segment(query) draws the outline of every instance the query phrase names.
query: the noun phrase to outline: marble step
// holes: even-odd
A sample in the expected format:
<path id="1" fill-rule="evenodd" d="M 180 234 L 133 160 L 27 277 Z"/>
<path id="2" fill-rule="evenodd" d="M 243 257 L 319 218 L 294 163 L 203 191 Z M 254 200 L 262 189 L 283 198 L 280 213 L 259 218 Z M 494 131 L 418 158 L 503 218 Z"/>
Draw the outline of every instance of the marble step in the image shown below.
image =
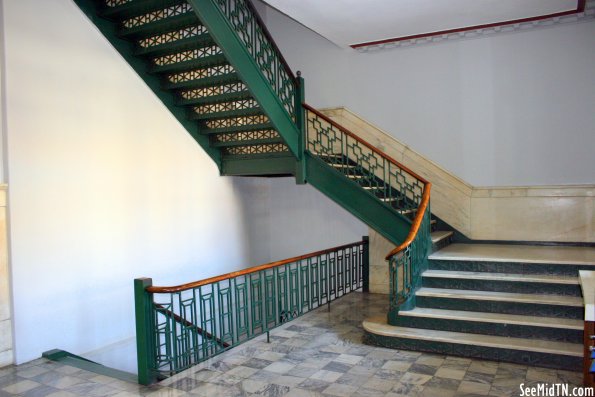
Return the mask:
<path id="1" fill-rule="evenodd" d="M 582 331 L 584 326 L 583 321 L 576 319 L 567 319 L 551 317 L 544 317 L 483 312 L 459 311 L 425 308 L 416 307 L 415 309 L 408 311 L 400 311 L 398 316 L 407 317 L 419 317 L 435 319 L 440 319 L 500 324 L 562 329 L 568 329 Z"/>
<path id="2" fill-rule="evenodd" d="M 495 244 L 454 244 L 431 255 L 429 259 L 468 261 L 481 261 L 504 262 L 527 263 L 560 264 L 574 264 L 595 266 L 595 248 L 587 247 L 548 246 L 513 245 Z"/>
<path id="3" fill-rule="evenodd" d="M 583 322 L 579 319 L 574 319 L 529 315 L 520 315 L 474 311 L 451 310 L 417 307 L 412 310 L 406 311 L 400 311 L 394 319 L 393 325 L 416 328 L 456 332 L 523 338 L 530 338 L 573 343 L 581 343 L 583 339 Z"/>
<path id="4" fill-rule="evenodd" d="M 437 244 L 442 241 L 452 236 L 455 233 L 452 231 L 435 231 L 431 233 L 432 244 Z"/>
<path id="5" fill-rule="evenodd" d="M 402 338 L 438 342 L 443 342 L 457 344 L 466 344 L 478 346 L 517 350 L 561 355 L 577 357 L 583 358 L 583 348 L 582 344 L 577 343 L 555 342 L 536 339 L 514 338 L 486 335 L 434 330 L 428 330 L 413 328 L 393 326 L 387 324 L 385 317 L 377 317 L 368 319 L 363 322 L 363 326 L 366 331 L 379 335 Z"/>
<path id="6" fill-rule="evenodd" d="M 475 357 L 503 361 L 522 363 L 529 363 L 533 365 L 570 370 L 580 370 L 582 365 L 583 345 L 579 343 L 560 342 L 533 338 L 519 338 L 458 332 L 413 328 L 387 325 L 385 316 L 366 319 L 363 323 L 365 343 L 386 347 L 409 350 L 428 351 L 436 353 Z"/>
<path id="7" fill-rule="evenodd" d="M 439 309 L 497 313 L 579 319 L 583 319 L 583 301 L 581 297 L 555 294 L 527 293 L 492 291 L 427 287 L 423 286 L 415 293 L 418 307 Z"/>
<path id="8" fill-rule="evenodd" d="M 583 302 L 582 298 L 578 297 L 555 295 L 537 294 L 508 293 L 504 292 L 465 290 L 452 289 L 430 288 L 423 287 L 416 291 L 416 296 L 421 297 L 426 297 L 447 298 L 473 300 L 522 303 L 579 307 L 583 307 Z"/>
<path id="9" fill-rule="evenodd" d="M 579 285 L 579 277 L 556 275 L 526 274 L 492 273 L 490 272 L 477 272 L 457 271 L 437 270 L 431 269 L 423 272 L 423 277 L 444 278 L 461 279 L 478 280 L 505 281 L 531 283 L 547 283 L 560 284 Z"/>
<path id="10" fill-rule="evenodd" d="M 578 270 L 595 270 L 595 248 L 589 247 L 548 246 L 515 245 L 497 244 L 452 244 L 429 255 L 429 269 L 508 273 L 517 274 L 552 274 L 578 276 Z"/>
<path id="11" fill-rule="evenodd" d="M 422 283 L 423 287 L 450 289 L 474 290 L 531 294 L 540 294 L 574 296 L 580 296 L 581 294 L 578 277 L 561 275 L 533 274 L 519 274 L 488 272 L 479 272 L 429 269 L 422 274 Z"/>

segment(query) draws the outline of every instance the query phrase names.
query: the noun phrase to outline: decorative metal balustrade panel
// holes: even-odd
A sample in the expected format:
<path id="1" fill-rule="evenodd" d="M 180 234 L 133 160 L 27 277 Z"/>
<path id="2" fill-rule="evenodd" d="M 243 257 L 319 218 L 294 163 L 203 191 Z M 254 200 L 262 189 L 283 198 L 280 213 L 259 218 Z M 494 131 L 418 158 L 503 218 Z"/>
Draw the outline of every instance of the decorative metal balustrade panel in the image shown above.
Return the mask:
<path id="1" fill-rule="evenodd" d="M 108 7 L 116 7 L 134 1 L 132 0 L 106 0 L 106 2 L 105 2 Z"/>
<path id="2" fill-rule="evenodd" d="M 186 14 L 189 14 L 193 12 L 192 7 L 187 3 L 183 3 L 181 4 L 172 6 L 159 10 L 154 11 L 127 19 L 122 22 L 123 27 L 127 29 L 136 28 L 151 23 Z M 127 2 L 118 2 L 124 4 Z"/>
<path id="3" fill-rule="evenodd" d="M 240 110 L 257 109 L 260 107 L 257 101 L 253 99 L 246 99 L 244 100 L 240 100 L 227 102 L 223 102 L 211 104 L 207 104 L 199 106 L 194 107 L 194 112 L 198 114 L 207 114 L 223 112 L 228 112 Z"/>
<path id="4" fill-rule="evenodd" d="M 419 287 L 421 274 L 424 270 L 423 265 L 426 260 L 430 242 L 430 230 L 431 214 L 429 205 L 428 205 L 423 216 L 422 223 L 417 234 L 412 242 L 404 251 L 392 256 L 389 260 L 389 313 L 396 315 L 399 309 L 412 295 L 417 287 Z"/>
<path id="5" fill-rule="evenodd" d="M 307 111 L 306 123 L 307 133 L 307 146 L 310 153 L 318 157 L 356 183 L 387 205 L 405 215 L 412 215 L 420 203 L 424 188 L 424 184 L 396 163 L 381 155 L 371 147 L 327 121 L 311 111 Z"/>
<path id="6" fill-rule="evenodd" d="M 282 154 L 289 153 L 289 149 L 286 145 L 281 143 L 275 144 L 265 144 L 251 145 L 232 147 L 226 147 L 222 149 L 222 154 L 227 155 L 243 155 L 266 154 L 272 154 L 277 153 Z"/>
<path id="7" fill-rule="evenodd" d="M 321 255 L 205 285 L 180 292 L 154 295 L 151 318 L 153 326 L 152 339 L 154 365 L 153 370 L 162 375 L 170 375 L 190 367 L 236 345 L 262 334 L 286 322 L 363 286 L 364 278 L 364 255 L 367 242 L 363 241 Z"/>
<path id="8" fill-rule="evenodd" d="M 244 83 L 231 83 L 233 84 L 228 84 L 210 87 L 201 88 L 182 91 L 180 95 L 184 99 L 188 100 L 195 99 L 218 96 L 228 94 L 233 94 L 247 91 L 247 88 Z"/>
<path id="9" fill-rule="evenodd" d="M 188 82 L 208 78 L 225 76 L 234 73 L 234 69 L 231 65 L 228 64 L 222 65 L 205 68 L 201 68 L 169 75 L 167 78 L 169 82 L 174 84 Z M 242 91 L 247 89 L 243 83 L 238 83 L 231 85 L 237 88 L 237 91 L 232 90 L 232 87 L 220 86 L 216 86 L 192 90 L 181 93 L 185 99 L 196 97 L 205 96 L 207 95 L 196 95 L 202 92 L 204 93 L 213 92 L 209 95 L 215 95 L 225 93 Z"/>
<path id="10" fill-rule="evenodd" d="M 248 116 L 221 119 L 211 120 L 205 123 L 206 126 L 211 129 L 249 126 L 258 125 L 264 124 L 269 122 L 269 118 L 264 115 L 256 115 L 252 116 Z"/>
<path id="11" fill-rule="evenodd" d="M 267 37 L 264 27 L 260 25 L 258 20 L 254 14 L 253 10 L 246 0 L 216 0 L 216 4 L 228 19 L 239 38 L 240 38 L 266 78 L 282 103 L 284 107 L 291 116 L 295 118 L 295 101 L 296 85 L 292 75 L 288 71 L 285 66 L 282 56 L 273 44 Z"/>
<path id="12" fill-rule="evenodd" d="M 208 33 L 207 29 L 201 25 L 188 27 L 170 32 L 160 34 L 145 38 L 138 41 L 139 46 L 143 48 L 150 48 L 157 47 L 161 45 L 166 44 L 173 43 L 180 40 L 187 39 L 200 36 Z"/>
<path id="13" fill-rule="evenodd" d="M 166 55 L 159 57 L 153 58 L 153 63 L 158 66 L 172 65 L 178 63 L 191 61 L 205 58 L 217 55 L 223 54 L 222 50 L 217 46 L 209 46 L 207 47 L 184 51 Z"/>
<path id="14" fill-rule="evenodd" d="M 263 140 L 280 139 L 280 136 L 277 131 L 270 129 L 264 129 L 266 130 L 261 130 L 242 132 L 226 134 L 218 134 L 213 136 L 211 140 L 214 143 L 232 142 L 251 141 Z"/>

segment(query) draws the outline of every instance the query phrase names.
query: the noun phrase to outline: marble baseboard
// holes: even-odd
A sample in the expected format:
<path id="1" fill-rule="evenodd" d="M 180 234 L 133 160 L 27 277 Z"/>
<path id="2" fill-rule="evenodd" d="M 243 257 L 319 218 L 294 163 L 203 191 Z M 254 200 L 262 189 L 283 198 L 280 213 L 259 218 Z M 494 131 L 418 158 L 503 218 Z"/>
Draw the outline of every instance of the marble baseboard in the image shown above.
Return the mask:
<path id="1" fill-rule="evenodd" d="M 11 350 L 8 350 L 0 352 L 0 368 L 11 365 L 14 363 L 14 356 L 12 348 Z"/>
<path id="2" fill-rule="evenodd" d="M 595 185 L 565 186 L 479 187 L 472 186 L 396 139 L 390 134 L 377 127 L 345 108 L 323 109 L 325 114 L 354 132 L 370 143 L 432 182 L 432 212 L 444 221 L 471 239 L 482 240 L 576 242 L 595 242 Z"/>
<path id="3" fill-rule="evenodd" d="M 12 364 L 14 359 L 13 354 L 12 322 L 10 304 L 10 288 L 7 249 L 8 251 L 7 232 L 7 213 L 6 209 L 7 201 L 7 184 L 0 184 L 0 367 Z"/>

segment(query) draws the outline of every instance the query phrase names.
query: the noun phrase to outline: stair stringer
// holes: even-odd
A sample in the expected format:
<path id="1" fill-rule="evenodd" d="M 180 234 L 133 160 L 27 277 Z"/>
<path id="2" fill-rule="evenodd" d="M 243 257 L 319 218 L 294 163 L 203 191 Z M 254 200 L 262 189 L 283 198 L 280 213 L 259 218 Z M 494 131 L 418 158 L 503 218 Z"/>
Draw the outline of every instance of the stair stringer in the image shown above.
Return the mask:
<path id="1" fill-rule="evenodd" d="M 142 60 L 134 56 L 134 45 L 127 41 L 119 38 L 114 24 L 109 21 L 98 16 L 98 11 L 95 0 L 73 0 L 84 13 L 87 17 L 100 31 L 103 35 L 133 69 L 136 73 L 147 85 L 178 121 L 195 140 L 216 164 L 220 171 L 222 167 L 222 163 L 220 151 L 210 146 L 208 136 L 200 134 L 200 128 L 197 123 L 187 118 L 187 113 L 183 108 L 176 105 L 176 100 L 173 94 L 167 92 L 162 89 L 161 82 L 158 76 L 148 73 L 145 65 Z"/>
<path id="2" fill-rule="evenodd" d="M 287 111 L 245 45 L 238 36 L 227 18 L 215 3 L 216 0 L 187 0 L 201 21 L 208 29 L 209 33 L 225 55 L 229 63 L 233 66 L 264 111 L 293 154 L 299 160 L 302 156 L 299 144 L 301 133 L 292 117 Z"/>
<path id="3" fill-rule="evenodd" d="M 323 161 L 310 154 L 305 153 L 307 182 L 362 221 L 396 245 L 401 244 L 406 238 L 411 227 L 411 221 L 395 211 L 335 170 Z"/>

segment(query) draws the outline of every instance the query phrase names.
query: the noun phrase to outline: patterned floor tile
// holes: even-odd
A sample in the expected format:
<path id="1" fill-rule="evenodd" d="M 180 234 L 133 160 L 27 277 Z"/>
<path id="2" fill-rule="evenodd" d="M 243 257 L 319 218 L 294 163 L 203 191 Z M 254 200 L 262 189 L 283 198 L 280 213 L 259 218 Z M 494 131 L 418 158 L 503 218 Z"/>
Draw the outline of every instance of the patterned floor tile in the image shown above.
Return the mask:
<path id="1" fill-rule="evenodd" d="M 386 307 L 386 296 L 355 293 L 333 302 L 330 313 L 324 308 L 305 315 L 272 331 L 270 344 L 263 335 L 153 386 L 145 387 L 96 374 L 43 359 L 39 359 L 19 366 L 0 369 L 0 397 L 20 396 L 25 397 L 133 397 L 137 396 L 178 397 L 237 397 L 241 396 L 296 397 L 358 396 L 365 397 L 424 397 L 519 396 L 519 384 L 531 385 L 560 382 L 574 386 L 582 384 L 582 373 L 554 370 L 498 362 L 367 346 L 361 343 L 363 332 L 360 322 L 372 313 L 382 314 Z"/>

